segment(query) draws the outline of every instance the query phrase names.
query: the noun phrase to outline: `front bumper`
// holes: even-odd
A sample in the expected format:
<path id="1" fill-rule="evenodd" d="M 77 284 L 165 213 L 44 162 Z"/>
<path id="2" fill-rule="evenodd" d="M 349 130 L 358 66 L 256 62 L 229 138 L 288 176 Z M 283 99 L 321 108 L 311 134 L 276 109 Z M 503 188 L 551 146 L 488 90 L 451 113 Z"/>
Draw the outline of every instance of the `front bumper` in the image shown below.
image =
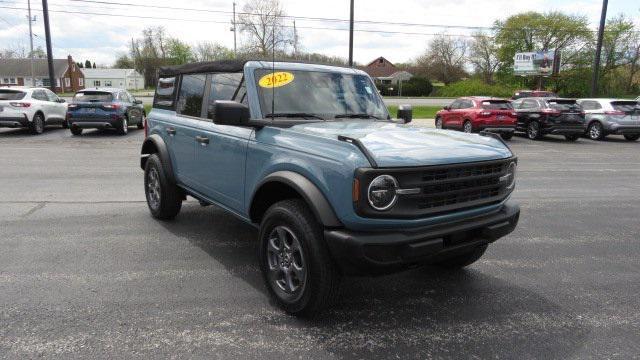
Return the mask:
<path id="1" fill-rule="evenodd" d="M 397 271 L 414 265 L 432 263 L 467 252 L 475 248 L 492 242 L 512 232 L 515 228 L 519 220 L 520 208 L 516 203 L 507 202 L 498 210 L 490 214 L 462 220 L 415 229 L 399 229 L 394 231 L 368 232 L 361 232 L 342 229 L 326 229 L 323 234 L 334 258 L 344 273 L 350 275 L 369 275 L 382 274 Z"/>
<path id="2" fill-rule="evenodd" d="M 28 119 L 26 115 L 21 115 L 23 116 L 14 116 L 0 117 L 0 127 L 17 128 L 24 127 L 28 127 L 29 123 Z"/>

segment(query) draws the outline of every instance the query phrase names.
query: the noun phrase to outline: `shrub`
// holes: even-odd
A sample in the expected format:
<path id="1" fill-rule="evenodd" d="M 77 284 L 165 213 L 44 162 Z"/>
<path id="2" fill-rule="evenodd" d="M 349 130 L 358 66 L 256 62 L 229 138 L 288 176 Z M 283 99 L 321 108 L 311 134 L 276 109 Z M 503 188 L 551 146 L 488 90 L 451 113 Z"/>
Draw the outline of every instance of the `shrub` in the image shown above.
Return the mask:
<path id="1" fill-rule="evenodd" d="M 492 85 L 487 84 L 480 80 L 473 79 L 469 80 L 465 80 L 453 83 L 446 86 L 442 87 L 437 90 L 437 96 L 446 97 L 477 96 L 489 96 L 506 98 L 511 97 L 516 89 L 512 86 L 497 84 Z"/>
<path id="2" fill-rule="evenodd" d="M 433 90 L 433 86 L 431 82 L 427 79 L 422 77 L 414 76 L 410 80 L 402 82 L 402 96 L 429 96 Z M 383 96 L 398 96 L 398 84 L 375 84 Z M 392 88 L 394 90 L 389 90 Z"/>

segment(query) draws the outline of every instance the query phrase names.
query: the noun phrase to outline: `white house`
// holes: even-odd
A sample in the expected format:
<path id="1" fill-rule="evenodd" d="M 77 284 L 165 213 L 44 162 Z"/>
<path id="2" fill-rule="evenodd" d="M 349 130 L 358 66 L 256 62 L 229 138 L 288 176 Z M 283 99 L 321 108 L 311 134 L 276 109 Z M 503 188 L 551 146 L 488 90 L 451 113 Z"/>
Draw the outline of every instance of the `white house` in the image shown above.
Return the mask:
<path id="1" fill-rule="evenodd" d="M 144 89 L 145 85 L 144 78 L 141 74 L 134 69 L 98 69 L 86 68 L 82 70 L 84 74 L 86 87 L 113 87 L 131 90 Z"/>

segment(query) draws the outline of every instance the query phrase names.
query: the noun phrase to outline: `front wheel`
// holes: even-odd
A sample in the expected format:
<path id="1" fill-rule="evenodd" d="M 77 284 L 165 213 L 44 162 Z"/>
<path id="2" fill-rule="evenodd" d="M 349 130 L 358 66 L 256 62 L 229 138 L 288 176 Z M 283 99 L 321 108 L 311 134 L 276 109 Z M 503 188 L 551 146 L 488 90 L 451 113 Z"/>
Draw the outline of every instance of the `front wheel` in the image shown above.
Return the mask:
<path id="1" fill-rule="evenodd" d="M 334 298 L 338 288 L 340 277 L 337 269 L 324 242 L 322 228 L 305 203 L 299 199 L 292 199 L 279 202 L 271 206 L 267 211 L 261 223 L 260 232 L 260 265 L 264 281 L 271 296 L 280 307 L 290 314 L 302 316 L 312 316 L 330 304 Z"/>
<path id="2" fill-rule="evenodd" d="M 507 133 L 503 133 L 500 135 L 504 140 L 508 140 L 512 139 L 513 135 L 513 132 L 509 132 Z"/>
<path id="3" fill-rule="evenodd" d="M 473 127 L 471 121 L 468 120 L 464 122 L 463 129 L 465 133 L 472 133 L 473 129 Z"/>
<path id="4" fill-rule="evenodd" d="M 178 187 L 170 182 L 163 170 L 162 162 L 157 154 L 152 154 L 147 160 L 145 167 L 144 179 L 145 193 L 148 206 L 153 217 L 162 220 L 167 220 L 175 218 L 180 211 L 182 202 L 182 193 Z"/>
<path id="5" fill-rule="evenodd" d="M 35 113 L 33 120 L 30 125 L 30 130 L 32 134 L 37 135 L 42 134 L 44 131 L 44 126 L 45 126 L 44 122 L 44 118 L 42 114 L 38 113 L 36 115 Z"/>
<path id="6" fill-rule="evenodd" d="M 574 142 L 578 140 L 580 136 L 578 135 L 573 134 L 569 135 L 565 135 L 565 139 L 568 141 Z"/>
<path id="7" fill-rule="evenodd" d="M 440 262 L 436 263 L 436 265 L 444 268 L 451 269 L 459 269 L 468 266 L 472 264 L 481 258 L 487 249 L 487 245 L 482 245 L 467 253 L 451 258 L 449 258 Z"/>
<path id="8" fill-rule="evenodd" d="M 435 120 L 435 127 L 438 129 L 443 129 L 443 123 L 442 118 L 438 117 Z"/>
<path id="9" fill-rule="evenodd" d="M 639 134 L 635 134 L 633 135 L 624 135 L 624 138 L 628 141 L 635 141 L 639 139 L 640 137 L 640 135 Z"/>

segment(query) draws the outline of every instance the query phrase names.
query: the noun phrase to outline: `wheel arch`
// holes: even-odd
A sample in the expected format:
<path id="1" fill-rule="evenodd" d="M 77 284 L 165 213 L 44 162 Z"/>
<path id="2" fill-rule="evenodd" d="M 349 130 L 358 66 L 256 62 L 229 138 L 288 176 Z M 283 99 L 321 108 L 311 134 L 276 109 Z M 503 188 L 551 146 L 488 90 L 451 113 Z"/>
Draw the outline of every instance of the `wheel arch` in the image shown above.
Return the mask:
<path id="1" fill-rule="evenodd" d="M 153 154 L 157 154 L 162 162 L 163 170 L 171 183 L 176 183 L 170 156 L 165 142 L 159 135 L 153 134 L 146 138 L 143 143 L 141 150 L 140 166 L 144 170 L 149 156 Z"/>
<path id="2" fill-rule="evenodd" d="M 262 180 L 257 187 L 251 198 L 249 209 L 249 216 L 252 222 L 259 223 L 267 210 L 270 206 L 279 201 L 292 198 L 301 198 L 307 205 L 320 223 L 327 227 L 338 227 L 342 226 L 332 207 L 326 198 L 315 184 L 301 174 L 290 171 L 278 171 L 269 175 Z"/>

